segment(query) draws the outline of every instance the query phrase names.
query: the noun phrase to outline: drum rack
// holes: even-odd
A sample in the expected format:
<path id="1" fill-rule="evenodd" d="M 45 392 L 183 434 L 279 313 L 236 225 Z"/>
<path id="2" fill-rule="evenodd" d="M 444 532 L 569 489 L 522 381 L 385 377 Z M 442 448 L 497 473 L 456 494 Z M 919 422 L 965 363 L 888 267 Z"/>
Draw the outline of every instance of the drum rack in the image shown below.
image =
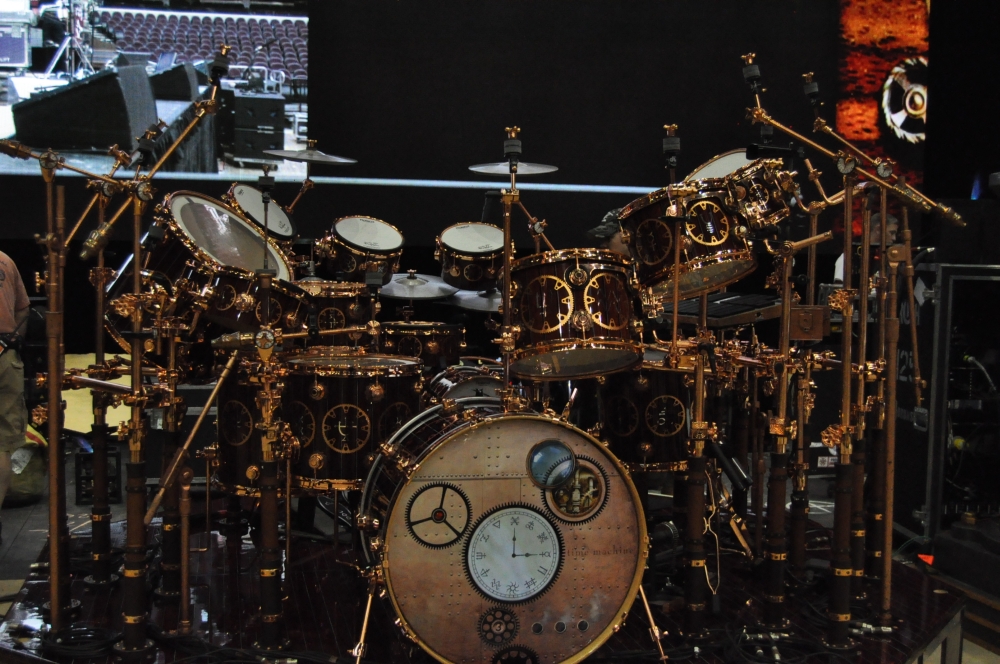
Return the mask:
<path id="1" fill-rule="evenodd" d="M 725 662 L 724 648 L 806 649 L 818 657 L 856 650 L 872 661 L 902 661 L 951 626 L 962 605 L 933 582 L 892 559 L 899 275 L 914 298 L 907 206 L 962 225 L 959 215 L 907 185 L 889 160 L 871 158 L 829 127 L 819 115 L 818 86 L 807 75 L 805 90 L 816 111 L 814 128 L 843 147 L 832 151 L 774 120 L 761 105 L 761 75 L 753 54 L 744 55 L 743 75 L 754 96 L 751 122 L 775 128 L 834 161 L 843 180 L 843 191 L 827 197 L 810 162 L 804 162 L 821 200 L 809 203 L 779 160 L 759 160 L 725 177 L 675 183 L 634 202 L 618 216 L 624 241 L 641 257 L 653 224 L 661 265 L 653 271 L 598 250 L 556 250 L 521 200 L 516 177 L 555 169 L 521 161 L 520 128 L 505 128 L 504 161 L 472 169 L 509 174 L 510 187 L 501 191 L 503 246 L 498 400 L 439 398 L 372 444 L 367 479 L 320 478 L 324 454 L 308 456 L 313 479 L 292 470 L 319 430 L 333 452 L 355 454 L 363 444 L 338 450 L 327 435 L 355 436 L 381 425 L 356 405 L 354 419 L 312 421 L 312 428 L 288 421 L 282 399 L 294 373 L 281 353 L 285 343 L 363 334 L 381 359 L 377 291 L 392 278 L 402 248 L 355 265 L 372 289 L 370 322 L 324 330 L 276 307 L 277 273 L 268 263 L 267 211 L 272 177 L 262 176 L 264 264 L 227 305 L 256 313 L 259 325 L 217 336 L 210 344 L 223 367 L 193 429 L 182 444 L 182 348 L 217 294 L 195 260 L 171 287 L 150 287 L 143 269 L 163 229 L 142 234 L 142 218 L 155 193 L 150 180 L 204 116 L 215 112 L 219 77 L 229 68 L 225 45 L 211 65 L 213 86 L 188 127 L 155 164 L 151 157 L 162 126 L 147 129 L 134 156 L 111 147 L 116 162 L 107 176 L 69 166 L 54 152 L 37 153 L 14 141 L 0 141 L 0 153 L 38 161 L 46 184 L 47 248 L 48 410 L 50 507 L 47 579 L 30 579 L 9 617 L 24 629 L 28 619 L 46 615 L 50 626 L 37 645 L 50 649 L 72 636 L 74 615 L 115 634 L 114 656 L 138 662 L 161 650 L 170 660 L 197 652 L 314 659 L 317 651 L 362 661 L 418 661 L 422 654 L 411 642 L 384 637 L 399 630 L 435 657 L 447 637 L 422 635 L 394 592 L 392 578 L 404 561 L 387 562 L 388 533 L 395 527 L 394 551 L 439 548 L 475 538 L 487 552 L 486 518 L 517 509 L 554 534 L 544 554 L 560 565 L 563 543 L 554 523 L 581 525 L 599 517 L 616 482 L 616 541 L 599 527 L 574 531 L 573 557 L 585 557 L 588 542 L 599 544 L 598 555 L 628 554 L 636 565 L 607 565 L 608 588 L 627 589 L 619 604 L 592 610 L 600 635 L 580 636 L 592 626 L 584 619 L 575 624 L 573 658 L 636 651 L 662 662 L 678 654 Z M 609 374 L 634 370 L 637 389 L 649 388 L 644 370 L 681 373 L 691 403 L 674 432 L 684 443 L 682 457 L 660 462 L 621 460 L 607 448 L 604 413 L 587 431 L 567 423 L 580 387 L 573 388 L 560 415 L 550 407 L 548 381 L 606 381 Z M 568 431 L 566 439 L 503 438 L 503 453 L 528 444 L 526 485 L 545 507 L 503 503 L 476 514 L 459 486 L 442 482 L 440 503 L 427 519 L 409 520 L 420 493 L 409 482 L 428 466 L 431 478 L 451 477 L 444 453 L 423 456 L 406 448 L 404 431 L 433 431 L 438 445 L 502 438 L 489 428 L 505 423 L 524 431 Z M 902 245 L 889 246 L 883 224 L 877 276 L 871 275 L 870 243 L 862 242 L 859 289 L 851 284 L 852 236 L 844 233 L 844 285 L 828 299 L 844 320 L 839 357 L 794 346 L 828 323 L 828 311 L 814 305 L 816 245 L 834 236 L 817 232 L 818 213 L 843 204 L 844 228 L 852 228 L 855 193 L 876 187 L 881 220 L 890 195 L 903 202 Z M 205 534 L 192 534 L 190 445 L 233 372 L 252 392 L 254 413 L 241 444 L 259 434 L 259 458 L 242 470 L 253 486 L 229 487 L 224 509 L 211 497 L 212 475 L 221 460 L 218 446 L 205 449 Z M 823 444 L 837 451 L 834 516 L 826 578 L 817 582 L 811 551 L 805 429 L 814 400 L 813 371 L 840 371 L 840 416 L 822 432 Z M 93 389 L 94 495 L 91 539 L 71 539 L 67 530 L 60 408 L 62 389 Z M 82 257 L 98 259 L 91 278 L 97 293 L 98 343 L 95 364 L 83 372 L 65 370 L 62 338 L 66 248 L 96 206 L 99 226 L 86 240 Z M 810 236 L 801 241 L 763 242 L 776 267 L 767 283 L 781 294 L 767 307 L 714 316 L 727 299 L 708 294 L 753 269 L 749 232 L 769 229 L 788 214 L 787 198 L 794 198 L 810 216 Z M 348 546 L 336 527 L 329 543 L 298 541 L 292 558 L 292 493 L 325 490 L 337 502 L 362 489 Z M 649 558 L 646 517 L 636 487 L 658 470 L 673 476 L 675 554 Z M 132 409 L 116 435 L 128 444 L 125 527 L 111 523 L 107 492 L 108 407 L 117 403 Z M 132 211 L 131 288 L 109 302 L 103 248 L 115 222 Z M 650 318 L 671 317 L 671 340 L 645 346 L 640 318 L 588 306 L 627 281 Z M 146 409 L 163 408 L 167 441 L 159 490 L 147 508 L 145 456 Z M 85 175 L 95 196 L 67 235 L 63 186 L 55 186 L 55 173 L 64 167 Z M 568 626 L 483 618 L 481 628 L 502 638 L 530 631 L 547 644 Z M 781 321 L 777 348 L 711 331 L 770 318 Z M 642 586 L 646 565 L 651 585 L 663 560 L 672 560 L 683 600 L 680 609 Z M 546 592 L 576 601 L 576 589 L 554 584 L 560 568 L 539 566 L 543 588 L 524 580 L 527 606 Z M 531 612 L 474 580 L 468 552 L 466 579 L 499 616 Z M 536 253 L 515 263 L 511 226 L 515 207 L 527 218 Z M 111 310 L 124 321 L 116 332 L 130 359 L 106 358 L 102 321 Z M 385 374 L 353 364 L 371 404 L 386 399 Z M 793 257 L 807 251 L 807 304 L 797 304 L 792 281 Z M 667 125 L 663 148 L 672 182 L 680 149 L 676 125 Z M 729 525 L 742 550 L 724 557 L 712 521 Z M 149 599 L 147 549 L 159 537 L 159 584 Z M 532 649 L 512 643 L 490 661 L 537 661 Z M 456 533 L 444 546 L 414 527 L 432 521 Z M 89 551 L 89 577 L 73 581 L 70 552 Z M 737 394 L 732 438 L 718 403 L 724 392 Z M 394 493 L 372 498 L 381 470 L 398 476 Z M 245 544 L 244 506 L 257 504 L 260 521 Z M 869 284 L 876 290 L 876 335 L 870 340 L 868 325 Z M 0 647 L 17 648 L 13 622 L 0 630 Z M 536 312 L 525 296 L 549 281 L 557 290 L 538 294 Z M 872 204 L 861 211 L 863 238 L 871 233 Z M 224 635 L 210 633 L 220 597 Z M 309 396 L 318 402 L 325 394 L 318 370 Z M 517 519 L 512 517 L 513 559 L 544 553 L 517 553 Z M 108 203 L 120 192 L 128 200 L 108 219 Z M 124 550 L 121 578 L 114 571 L 114 544 Z M 450 521 L 464 500 L 466 513 L 460 530 Z M 519 360 L 544 355 L 534 374 Z M 679 323 L 697 326 L 695 337 L 681 338 Z M 282 498 L 286 536 L 281 547 L 279 524 Z M 774 395 L 775 409 L 764 412 L 763 394 Z M 514 477 L 498 450 L 495 467 Z M 737 476 L 749 465 L 753 481 L 749 487 Z M 710 537 L 715 539 L 715 573 L 710 572 Z M 790 518 L 784 509 L 789 479 L 792 485 Z M 135 169 L 129 180 L 114 177 L 122 167 Z M 732 228 L 725 208 L 747 224 Z M 405 530 L 394 501 L 406 503 Z M 128 389 L 109 380 L 129 374 Z M 374 599 L 389 594 L 394 611 Z M 541 264 L 532 280 L 516 278 Z M 215 537 L 214 513 L 225 514 Z M 754 187 L 768 189 L 755 203 Z M 644 349 L 662 354 L 644 361 Z"/>

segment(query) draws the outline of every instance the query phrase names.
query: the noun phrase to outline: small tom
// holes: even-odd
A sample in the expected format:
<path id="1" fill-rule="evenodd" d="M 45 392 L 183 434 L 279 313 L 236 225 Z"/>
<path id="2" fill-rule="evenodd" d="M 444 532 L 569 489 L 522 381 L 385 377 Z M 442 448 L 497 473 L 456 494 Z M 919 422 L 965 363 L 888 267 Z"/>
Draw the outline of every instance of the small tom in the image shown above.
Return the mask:
<path id="1" fill-rule="evenodd" d="M 394 273 L 398 270 L 404 239 L 399 230 L 386 222 L 367 216 L 348 216 L 335 221 L 329 234 L 317 242 L 317 255 L 322 258 L 321 275 L 329 279 L 365 283 L 365 272 L 380 272 L 383 276 L 383 284 L 388 283 Z"/>
<path id="2" fill-rule="evenodd" d="M 445 282 L 457 288 L 465 290 L 485 290 L 494 286 L 503 266 L 503 230 L 490 224 L 475 222 L 468 222 L 454 225 L 444 230 L 436 240 L 437 247 L 436 257 L 441 263 L 441 275 Z"/>

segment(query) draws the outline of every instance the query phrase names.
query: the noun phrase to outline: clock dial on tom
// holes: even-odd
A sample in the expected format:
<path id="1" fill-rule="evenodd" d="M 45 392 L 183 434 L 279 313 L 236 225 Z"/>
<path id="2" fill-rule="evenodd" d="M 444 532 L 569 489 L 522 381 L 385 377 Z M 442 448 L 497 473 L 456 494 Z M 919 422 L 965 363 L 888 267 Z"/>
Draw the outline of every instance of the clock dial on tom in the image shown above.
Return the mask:
<path id="1" fill-rule="evenodd" d="M 709 198 L 693 202 L 688 209 L 689 219 L 686 223 L 686 229 L 691 239 L 700 244 L 708 246 L 715 246 L 721 244 L 728 238 L 730 227 L 730 220 L 719 204 Z"/>
<path id="2" fill-rule="evenodd" d="M 635 404 L 625 396 L 617 395 L 609 398 L 606 409 L 606 423 L 610 432 L 617 436 L 628 436 L 634 432 L 639 422 L 639 412 Z"/>
<path id="3" fill-rule="evenodd" d="M 381 440 L 386 440 L 390 437 L 405 423 L 411 418 L 411 409 L 405 402 L 395 402 L 386 408 L 379 420 L 379 436 Z"/>
<path id="4" fill-rule="evenodd" d="M 304 447 L 310 446 L 315 437 L 316 425 L 315 417 L 307 405 L 299 401 L 295 400 L 290 402 L 287 407 L 287 412 L 288 422 L 293 434 L 298 439 L 301 446 Z"/>
<path id="5" fill-rule="evenodd" d="M 532 280 L 525 288 L 520 298 L 520 309 L 523 323 L 532 331 L 539 333 L 546 333 L 560 328 L 568 322 L 574 309 L 574 300 L 572 291 L 567 283 L 561 278 L 550 275 L 542 275 Z"/>
<path id="6" fill-rule="evenodd" d="M 318 315 L 317 324 L 320 329 L 328 330 L 341 328 L 345 326 L 346 322 L 345 316 L 340 309 L 333 307 L 323 309 Z"/>
<path id="7" fill-rule="evenodd" d="M 592 321 L 600 328 L 611 330 L 621 330 L 628 324 L 631 311 L 631 306 L 629 294 L 624 283 L 618 276 L 608 273 L 599 273 L 588 282 L 583 297 L 585 306 L 590 310 L 593 304 L 599 303 L 589 314 Z"/>
<path id="8" fill-rule="evenodd" d="M 662 437 L 668 437 L 677 434 L 685 424 L 686 418 L 685 408 L 682 402 L 672 395 L 661 395 L 649 403 L 645 411 L 645 420 L 648 428 L 656 435 Z"/>
<path id="9" fill-rule="evenodd" d="M 332 408 L 324 415 L 322 423 L 322 432 L 324 440 L 330 448 L 339 453 L 354 453 L 366 444 L 370 436 L 371 430 L 371 422 L 368 415 L 354 404 L 340 404 Z"/>
<path id="10" fill-rule="evenodd" d="M 458 541 L 469 526 L 471 511 L 468 500 L 458 488 L 449 484 L 431 484 L 420 489 L 411 499 L 407 507 L 406 518 L 407 527 L 415 539 L 425 545 L 436 548 L 448 546 Z"/>
<path id="11" fill-rule="evenodd" d="M 221 436 L 231 445 L 238 446 L 247 442 L 253 430 L 253 420 L 250 412 L 244 404 L 235 400 L 231 400 L 224 405 L 219 419 Z"/>
<path id="12" fill-rule="evenodd" d="M 656 218 L 650 218 L 641 222 L 636 229 L 635 234 L 636 238 L 634 243 L 638 257 L 644 263 L 648 265 L 654 265 L 661 262 L 669 256 L 673 245 L 671 230 L 665 222 Z"/>
<path id="13" fill-rule="evenodd" d="M 529 600 L 543 592 L 555 579 L 560 567 L 562 551 L 560 537 L 554 525 L 540 512 L 526 506 L 501 507 L 482 517 L 469 536 L 465 559 L 469 576 L 475 587 L 486 596 L 499 601 L 518 602 Z"/>

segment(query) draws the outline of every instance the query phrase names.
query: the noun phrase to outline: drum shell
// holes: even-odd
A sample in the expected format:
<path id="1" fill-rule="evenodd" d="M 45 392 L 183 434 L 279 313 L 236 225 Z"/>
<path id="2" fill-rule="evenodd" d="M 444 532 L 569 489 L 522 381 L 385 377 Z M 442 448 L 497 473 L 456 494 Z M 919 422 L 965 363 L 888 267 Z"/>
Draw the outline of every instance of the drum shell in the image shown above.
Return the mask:
<path id="1" fill-rule="evenodd" d="M 465 328 L 459 325 L 434 322 L 412 321 L 414 322 L 389 322 L 381 325 L 381 341 L 384 352 L 410 357 L 419 357 L 424 366 L 425 373 L 434 374 L 453 365 L 457 364 L 466 347 L 465 336 Z"/>
<path id="2" fill-rule="evenodd" d="M 382 274 L 382 285 L 387 284 L 399 269 L 400 259 L 403 251 L 402 247 L 391 250 L 374 250 L 355 246 L 336 233 L 336 221 L 333 230 L 316 243 L 316 256 L 318 260 L 317 275 L 328 280 L 366 283 L 366 272 L 378 272 Z"/>
<path id="3" fill-rule="evenodd" d="M 752 229 L 758 229 L 764 226 L 775 224 L 790 216 L 790 210 L 783 192 L 776 176 L 776 171 L 784 164 L 781 159 L 759 159 L 734 171 L 727 179 L 736 207 Z"/>
<path id="4" fill-rule="evenodd" d="M 690 423 L 691 391 L 688 386 L 693 377 L 690 372 L 671 369 L 647 360 L 640 369 L 609 376 L 599 391 L 604 424 L 601 433 L 609 448 L 630 470 L 678 470 L 687 457 L 687 445 Z"/>
<path id="5" fill-rule="evenodd" d="M 441 263 L 441 277 L 448 284 L 462 290 L 484 291 L 495 287 L 503 267 L 503 253 L 502 242 L 500 248 L 494 250 L 482 252 L 463 251 L 449 245 L 442 240 L 444 233 L 436 238 L 435 258 Z M 470 226 L 481 222 L 468 222 L 457 226 Z M 480 224 L 484 226 L 497 227 L 487 224 Z"/>
<path id="6" fill-rule="evenodd" d="M 273 328 L 288 332 L 300 331 L 304 326 L 308 306 L 306 293 L 291 283 L 279 280 L 272 280 L 270 291 L 270 308 L 265 314 L 262 290 L 257 279 L 249 278 L 244 271 L 234 268 L 223 267 L 212 270 L 211 285 L 214 294 L 204 315 L 207 319 L 231 330 L 243 332 L 255 331 L 268 320 Z"/>
<path id="7" fill-rule="evenodd" d="M 321 331 L 341 327 L 352 327 L 364 325 L 373 317 L 371 292 L 366 285 L 358 283 L 318 281 L 299 281 L 295 285 L 305 291 L 309 306 L 315 306 L 318 326 Z M 331 345 L 353 343 L 365 336 L 362 332 L 345 335 L 338 334 L 320 337 L 321 343 Z"/>
<path id="8" fill-rule="evenodd" d="M 312 366 L 295 368 L 293 361 L 287 364 L 290 368 L 283 380 L 282 419 L 289 423 L 300 444 L 299 461 L 294 465 L 297 485 L 314 492 L 326 492 L 337 488 L 331 481 L 362 481 L 367 474 L 371 459 L 378 451 L 379 445 L 420 410 L 420 397 L 423 386 L 416 358 L 406 358 L 410 363 L 397 368 L 332 370 Z M 348 443 L 351 451 L 343 452 L 336 430 L 338 421 L 351 426 L 359 410 L 367 420 L 367 438 L 358 445 L 356 437 Z M 317 459 L 313 455 L 319 455 L 323 467 L 315 468 Z"/>
<path id="9" fill-rule="evenodd" d="M 545 380 L 558 380 L 591 377 L 632 367 L 641 360 L 642 353 L 633 312 L 632 270 L 629 261 L 619 253 L 600 249 L 570 249 L 540 253 L 515 261 L 512 271 L 512 319 L 521 329 L 513 356 L 512 373 L 518 377 Z M 549 311 L 553 303 L 556 314 Z"/>
<path id="10" fill-rule="evenodd" d="M 684 200 L 686 208 L 699 201 L 707 200 L 716 203 L 729 217 L 729 233 L 719 245 L 707 246 L 693 240 L 682 217 L 680 223 L 682 241 L 680 259 L 682 264 L 679 288 L 680 298 L 684 299 L 722 288 L 744 277 L 755 269 L 756 262 L 745 236 L 744 219 L 734 214 L 732 197 L 725 179 L 712 178 L 686 183 L 699 188 L 699 193 L 693 198 Z M 619 213 L 619 219 L 627 236 L 629 249 L 637 265 L 636 271 L 639 283 L 646 291 L 643 298 L 660 303 L 670 301 L 673 295 L 673 266 L 676 223 L 664 218 L 676 216 L 679 211 L 666 188 L 651 193 L 632 202 Z"/>
<path id="11" fill-rule="evenodd" d="M 442 403 L 443 399 L 449 398 L 453 399 L 473 396 L 477 397 L 498 398 L 497 391 L 503 389 L 502 366 L 483 366 L 455 365 L 448 368 L 436 375 L 426 383 L 422 397 L 422 404 L 424 408 Z M 464 394 L 456 397 L 456 391 L 469 391 L 461 388 L 468 388 L 469 382 L 476 382 L 476 388 L 480 388 L 483 394 Z"/>

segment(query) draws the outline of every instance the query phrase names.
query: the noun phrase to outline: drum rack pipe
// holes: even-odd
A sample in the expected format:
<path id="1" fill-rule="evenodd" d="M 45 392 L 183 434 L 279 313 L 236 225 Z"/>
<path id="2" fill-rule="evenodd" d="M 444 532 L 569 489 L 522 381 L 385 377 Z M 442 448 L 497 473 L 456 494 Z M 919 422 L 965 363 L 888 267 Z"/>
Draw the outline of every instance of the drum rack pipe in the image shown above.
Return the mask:
<path id="1" fill-rule="evenodd" d="M 884 437 L 885 442 L 884 461 L 885 472 L 882 559 L 879 621 L 884 626 L 892 623 L 891 606 L 891 593 L 893 538 L 895 449 L 897 390 L 899 322 L 897 306 L 897 283 L 901 249 L 905 258 L 909 258 L 906 254 L 909 248 L 895 244 L 887 254 L 888 270 L 888 285 L 886 315 L 886 411 L 888 415 L 885 422 Z"/>
<path id="2" fill-rule="evenodd" d="M 175 483 L 166 488 L 163 504 L 164 508 L 162 523 L 160 568 L 160 585 L 155 591 L 158 596 L 168 598 L 179 597 L 181 592 L 181 547 L 180 487 Z M 177 397 L 178 370 L 177 365 L 178 336 L 182 327 L 176 319 L 163 319 L 158 321 L 158 337 L 167 336 L 168 347 L 167 382 L 167 406 L 165 410 L 164 425 L 165 438 L 160 472 L 162 477 L 178 448 L 179 428 L 179 419 L 184 410 L 183 400 Z"/>
<path id="3" fill-rule="evenodd" d="M 851 542 L 850 546 L 852 563 L 851 592 L 853 598 L 861 600 L 865 595 L 863 586 L 866 554 L 865 478 L 867 446 L 866 414 L 869 409 L 866 393 L 869 372 L 867 360 L 867 344 L 870 256 L 871 209 L 867 195 L 861 205 L 862 234 L 858 284 L 857 369 L 856 380 L 852 461 Z"/>
<path id="4" fill-rule="evenodd" d="M 685 536 L 684 547 L 687 565 L 685 585 L 686 618 L 687 636 L 697 638 L 703 636 L 706 612 L 707 564 L 704 542 L 705 492 L 707 475 L 704 448 L 706 438 L 711 434 L 704 416 L 705 404 L 705 387 L 704 354 L 700 349 L 695 356 L 695 372 L 693 410 L 687 463 Z"/>

